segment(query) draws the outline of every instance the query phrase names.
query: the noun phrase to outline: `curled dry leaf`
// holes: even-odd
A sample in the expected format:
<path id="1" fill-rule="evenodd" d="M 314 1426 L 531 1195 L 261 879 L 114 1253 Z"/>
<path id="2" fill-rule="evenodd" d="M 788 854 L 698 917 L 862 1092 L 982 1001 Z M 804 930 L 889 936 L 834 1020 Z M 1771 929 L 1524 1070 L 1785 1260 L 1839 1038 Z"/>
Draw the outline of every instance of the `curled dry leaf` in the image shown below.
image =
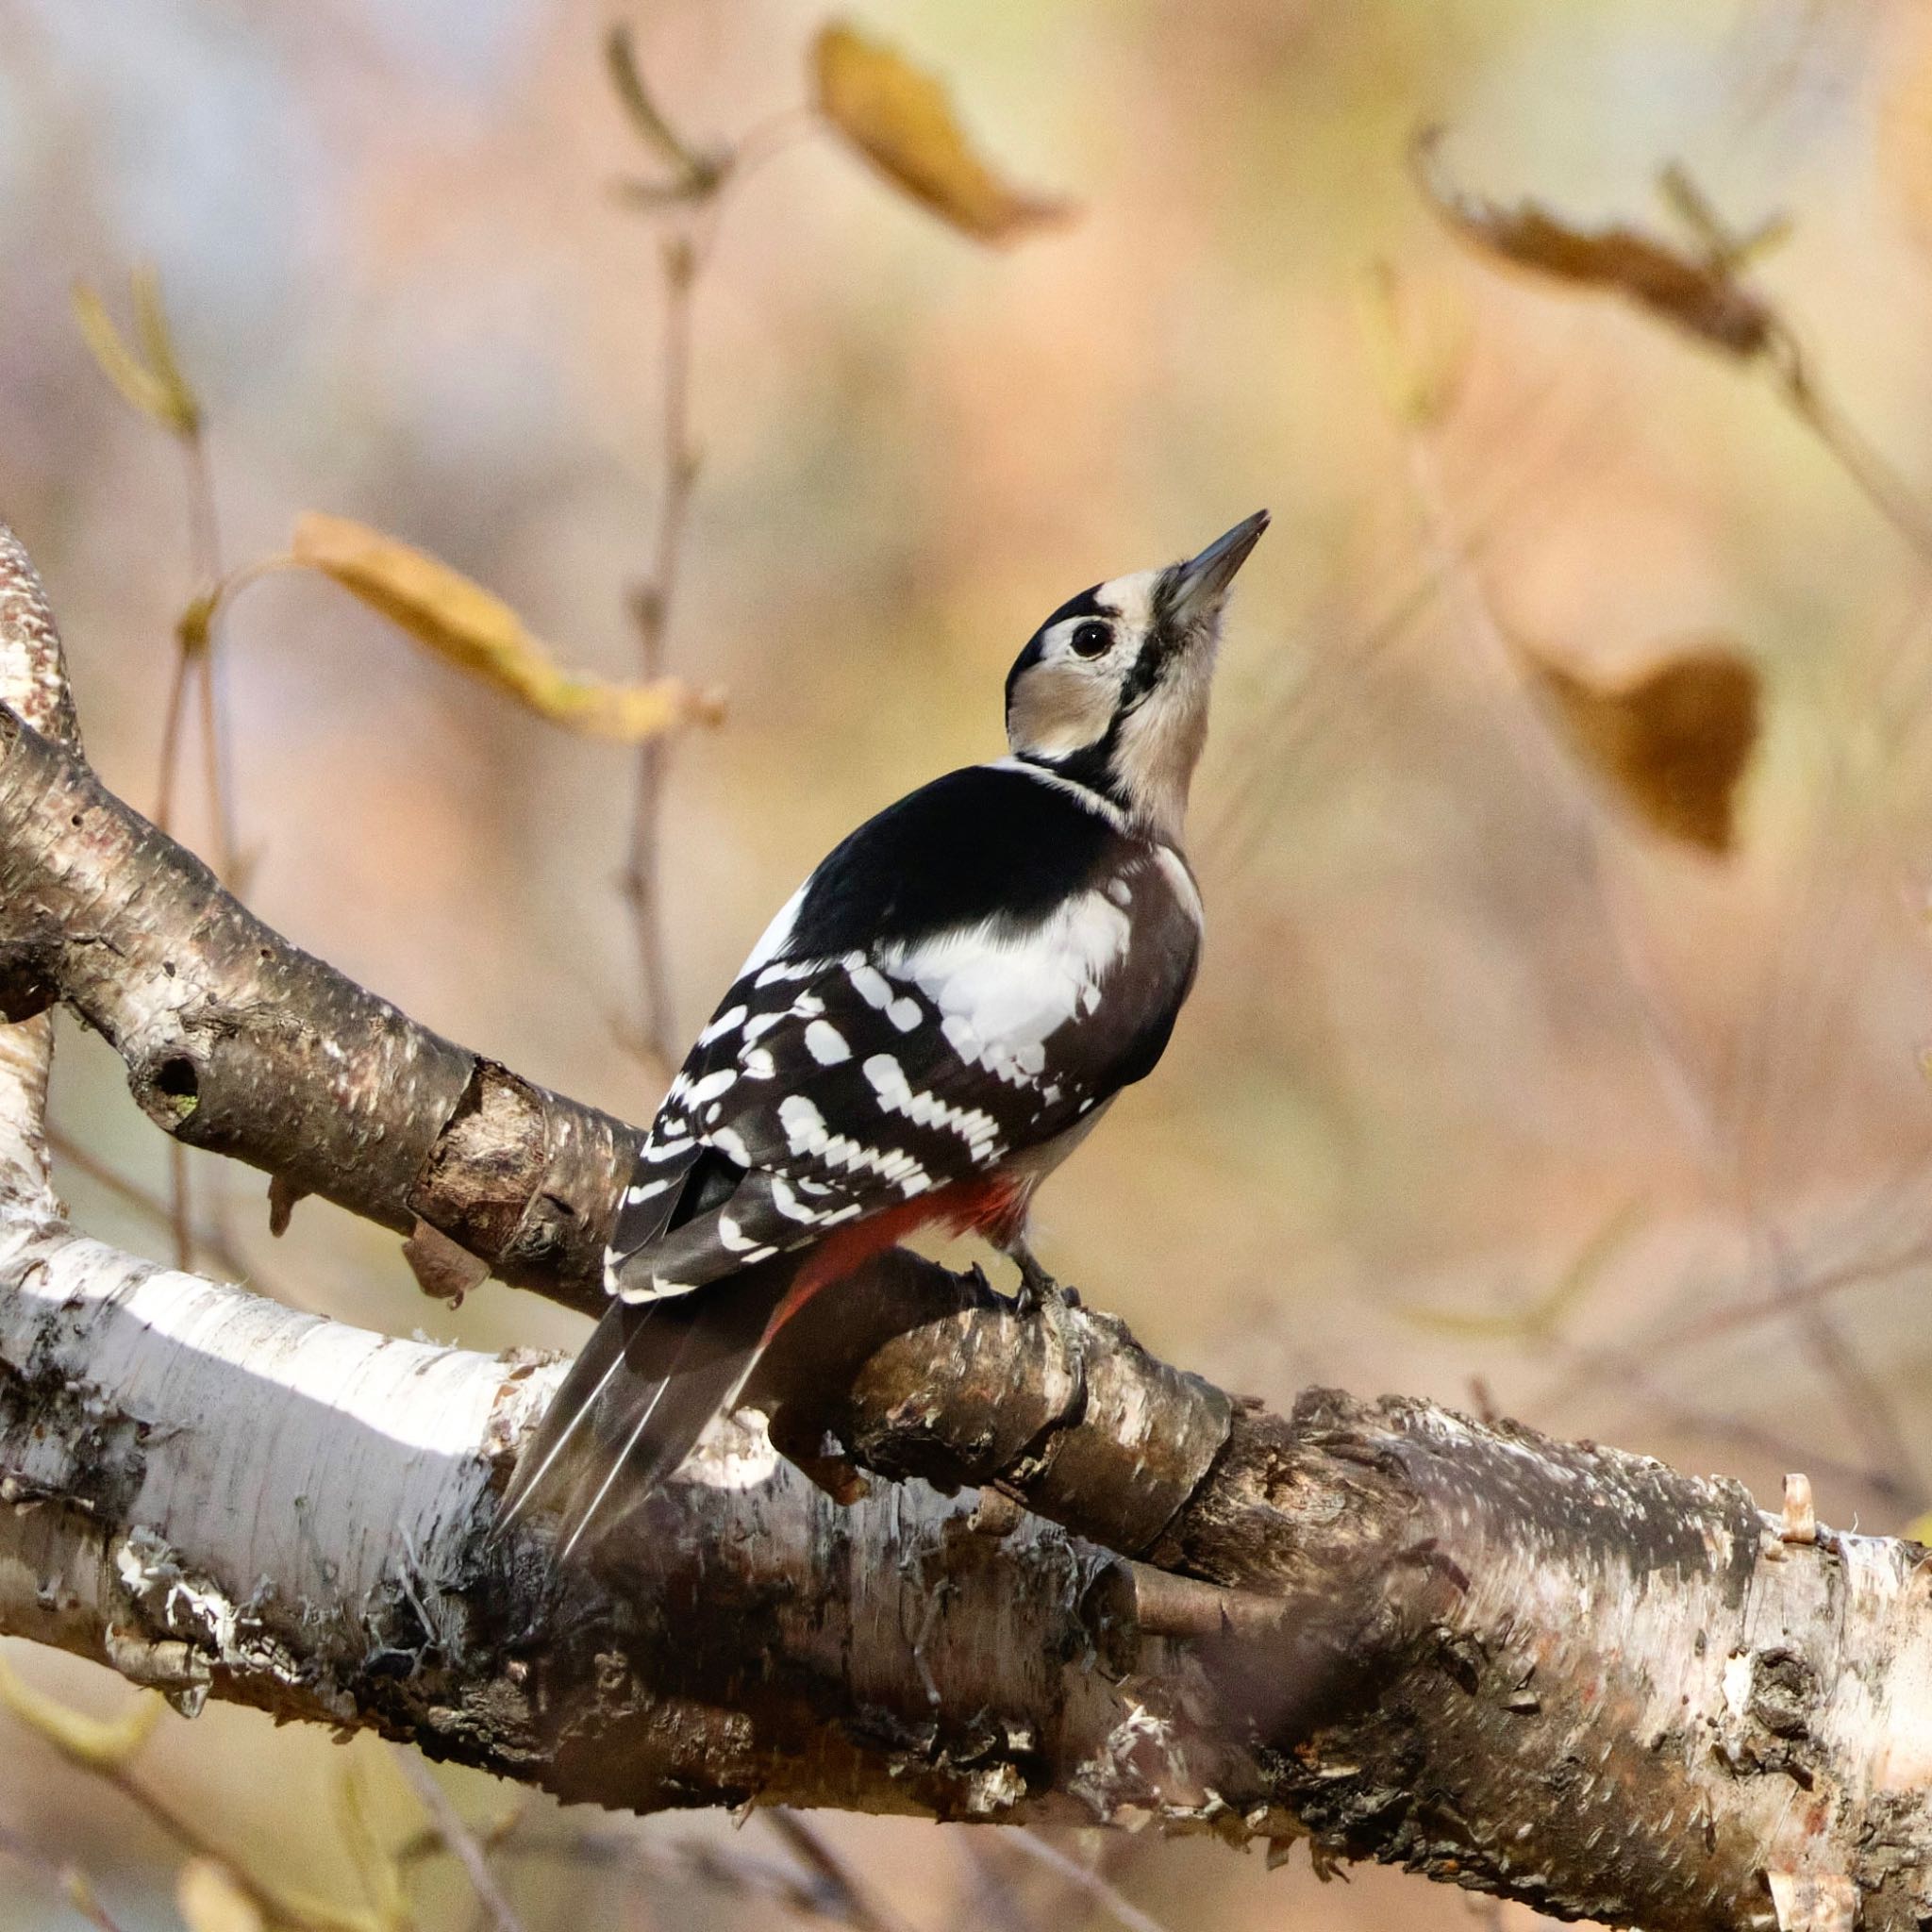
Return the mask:
<path id="1" fill-rule="evenodd" d="M 1440 159 L 1441 129 L 1430 129 L 1418 138 L 1411 154 L 1416 180 L 1433 209 L 1457 237 L 1488 257 L 1557 279 L 1620 293 L 1647 310 L 1732 356 L 1749 359 L 1786 344 L 1786 332 L 1774 308 L 1737 279 L 1741 255 L 1753 244 L 1707 246 L 1702 254 L 1682 253 L 1659 240 L 1624 225 L 1591 230 L 1570 225 L 1530 201 L 1507 208 L 1461 193 L 1448 179 Z"/>
<path id="2" fill-rule="evenodd" d="M 695 718 L 714 723 L 719 711 L 715 698 L 699 698 L 679 681 L 670 679 L 623 686 L 564 671 L 508 604 L 440 560 L 351 519 L 311 512 L 299 519 L 291 544 L 291 561 L 325 575 L 440 655 L 503 690 L 535 711 L 575 731 L 635 743 Z"/>
<path id="3" fill-rule="evenodd" d="M 261 1932 L 265 1922 L 261 1907 L 224 1864 L 214 1858 L 198 1857 L 189 1860 L 178 1873 L 175 1888 L 176 1908 L 189 1932 Z"/>
<path id="4" fill-rule="evenodd" d="M 1625 683 L 1603 687 L 1533 653 L 1524 652 L 1530 677 L 1551 705 L 1564 737 L 1580 759 L 1654 830 L 1718 855 L 1734 848 L 1740 785 L 1760 734 L 1761 687 L 1757 669 L 1735 646 L 1719 642 L 1683 650 Z"/>
<path id="5" fill-rule="evenodd" d="M 1069 204 L 1019 191 L 1002 179 L 971 149 L 941 83 L 845 24 L 833 23 L 820 30 L 813 55 L 817 105 L 825 118 L 891 182 L 958 229 L 985 242 L 1004 243 L 1073 213 Z"/>

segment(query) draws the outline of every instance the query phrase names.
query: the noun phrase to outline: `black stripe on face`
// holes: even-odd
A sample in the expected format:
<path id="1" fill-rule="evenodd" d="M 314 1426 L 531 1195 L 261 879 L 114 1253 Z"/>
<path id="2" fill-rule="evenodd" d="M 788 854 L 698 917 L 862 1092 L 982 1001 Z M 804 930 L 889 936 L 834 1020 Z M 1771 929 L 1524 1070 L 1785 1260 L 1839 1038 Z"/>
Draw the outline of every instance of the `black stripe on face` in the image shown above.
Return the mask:
<path id="1" fill-rule="evenodd" d="M 1171 622 L 1171 606 L 1183 566 L 1175 565 L 1163 572 L 1157 581 L 1150 600 L 1151 621 L 1136 658 L 1121 687 L 1119 711 L 1123 714 L 1136 708 L 1159 683 L 1167 667 L 1186 641 Z"/>
<path id="2" fill-rule="evenodd" d="M 1005 685 L 1005 702 L 1009 711 L 1015 687 L 1020 677 L 1042 659 L 1046 636 L 1057 625 L 1072 618 L 1086 617 L 1112 618 L 1116 613 L 1099 601 L 1098 592 L 1103 586 L 1097 584 L 1068 599 L 1050 615 L 1027 642 L 1010 669 Z"/>

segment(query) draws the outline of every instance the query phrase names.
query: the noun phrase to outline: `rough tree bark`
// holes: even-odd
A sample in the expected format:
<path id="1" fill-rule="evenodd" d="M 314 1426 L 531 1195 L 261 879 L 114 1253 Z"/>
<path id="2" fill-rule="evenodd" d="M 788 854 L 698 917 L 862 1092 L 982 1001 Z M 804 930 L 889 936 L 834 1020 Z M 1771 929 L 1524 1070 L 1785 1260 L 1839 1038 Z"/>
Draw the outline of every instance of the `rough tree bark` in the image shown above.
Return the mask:
<path id="1" fill-rule="evenodd" d="M 165 1130 L 266 1169 L 278 1212 L 312 1191 L 393 1227 L 456 1241 L 507 1279 L 584 1307 L 634 1131 L 438 1039 L 254 921 L 192 860 L 104 789 L 78 756 L 52 626 L 24 553 L 0 544 L 0 1628 L 96 1657 L 192 1709 L 209 1693 L 333 1725 L 365 1725 L 575 1798 L 632 1808 L 754 1801 L 922 1812 L 947 1818 L 1137 1822 L 1390 1862 L 1567 1914 L 1663 1927 L 1907 1927 L 1932 1923 L 1932 1576 L 1917 1545 L 1824 1531 L 1794 1502 L 1774 1519 L 1736 1485 L 1411 1403 L 1310 1391 L 1283 1418 L 1153 1360 L 1107 1317 L 1021 1323 L 978 1281 L 891 1256 L 776 1364 L 761 1395 L 773 1426 L 723 1429 L 589 1570 L 553 1571 L 542 1528 L 488 1546 L 494 1491 L 558 1370 L 370 1335 L 111 1250 L 72 1229 L 49 1187 L 42 1118 L 50 1005 L 58 1000 L 117 1046 L 142 1107 Z"/>

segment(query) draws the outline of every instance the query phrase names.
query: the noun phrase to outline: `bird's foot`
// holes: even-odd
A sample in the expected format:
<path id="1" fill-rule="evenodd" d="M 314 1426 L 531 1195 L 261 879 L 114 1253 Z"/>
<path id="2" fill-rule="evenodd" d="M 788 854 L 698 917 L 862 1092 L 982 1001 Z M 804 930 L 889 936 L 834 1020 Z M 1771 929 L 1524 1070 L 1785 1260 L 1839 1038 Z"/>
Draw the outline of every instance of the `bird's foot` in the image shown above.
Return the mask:
<path id="1" fill-rule="evenodd" d="M 1060 1284 L 1040 1262 L 1023 1241 L 1008 1251 L 1020 1273 L 1020 1282 L 1013 1298 L 1015 1312 L 1023 1317 L 1030 1315 L 1039 1309 L 1054 1310 L 1078 1307 L 1081 1304 L 1078 1290 Z"/>

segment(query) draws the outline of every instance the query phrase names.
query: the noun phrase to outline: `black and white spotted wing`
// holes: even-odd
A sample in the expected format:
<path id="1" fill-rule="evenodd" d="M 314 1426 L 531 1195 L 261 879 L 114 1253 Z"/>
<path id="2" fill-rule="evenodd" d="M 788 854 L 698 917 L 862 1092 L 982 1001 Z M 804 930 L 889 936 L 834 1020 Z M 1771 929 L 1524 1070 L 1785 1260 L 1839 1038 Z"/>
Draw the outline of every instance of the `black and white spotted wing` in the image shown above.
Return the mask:
<path id="1" fill-rule="evenodd" d="M 610 1292 L 632 1302 L 680 1294 L 1052 1141 L 1158 1061 L 1195 970 L 1200 905 L 1185 865 L 1172 850 L 1128 831 L 1106 802 L 1016 761 L 956 772 L 911 794 L 856 831 L 822 864 L 774 923 L 698 1040 L 660 1109 L 626 1195 L 606 1267 Z"/>

